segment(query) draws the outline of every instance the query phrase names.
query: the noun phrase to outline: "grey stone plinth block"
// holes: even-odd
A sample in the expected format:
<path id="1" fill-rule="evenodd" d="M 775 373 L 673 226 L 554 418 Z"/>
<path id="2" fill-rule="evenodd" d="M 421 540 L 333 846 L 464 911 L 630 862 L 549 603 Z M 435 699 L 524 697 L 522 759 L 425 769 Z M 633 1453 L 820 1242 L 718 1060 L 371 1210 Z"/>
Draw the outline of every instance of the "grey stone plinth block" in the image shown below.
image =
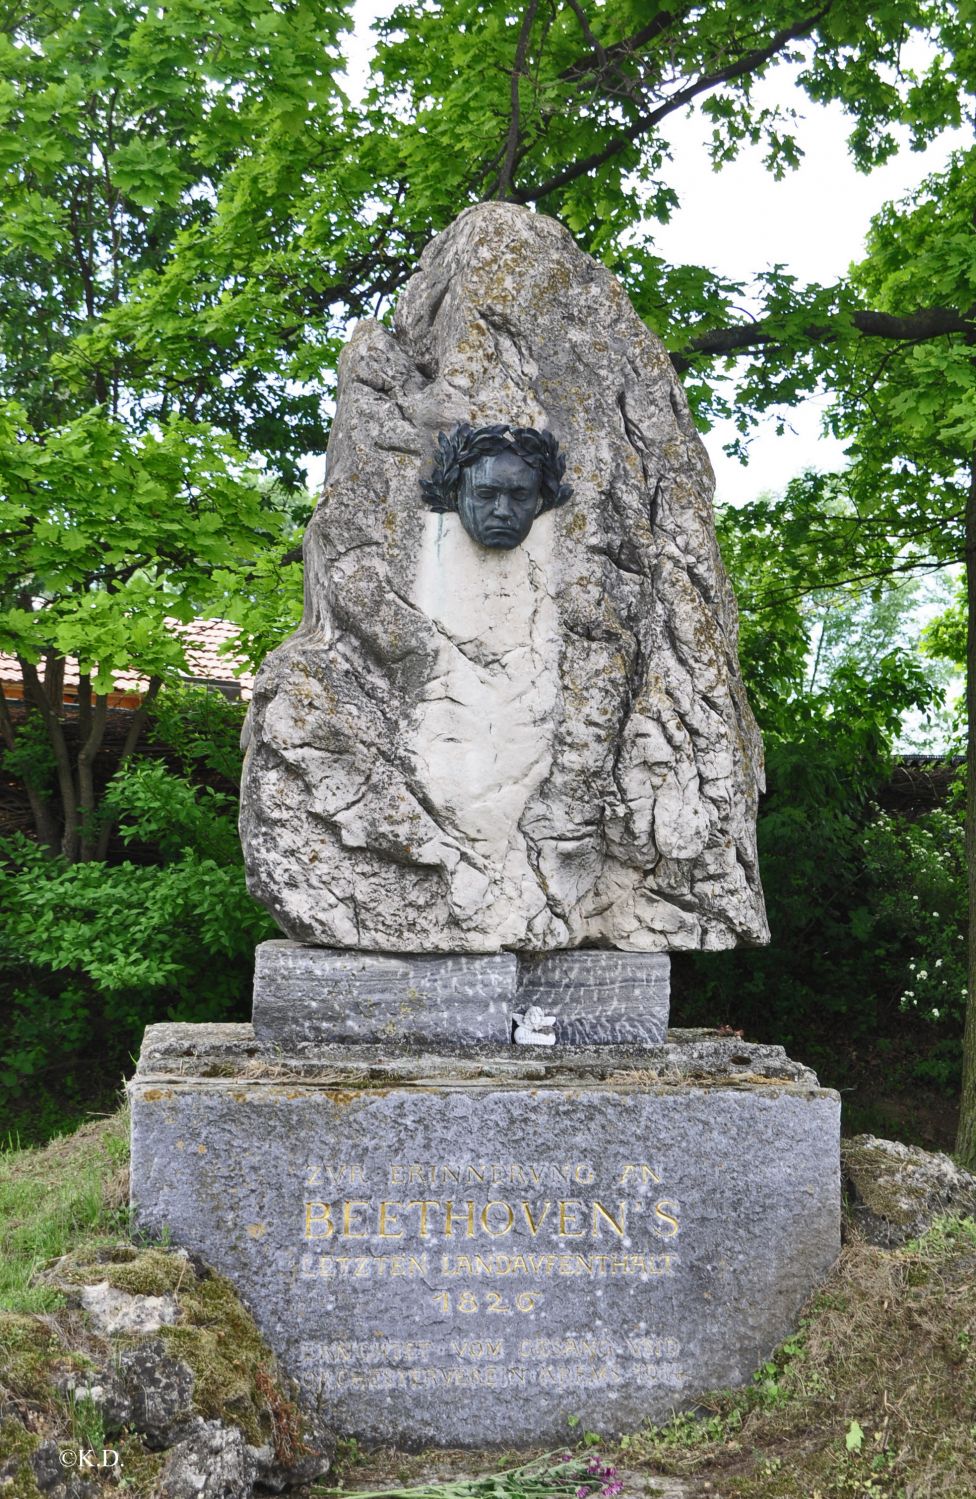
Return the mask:
<path id="1" fill-rule="evenodd" d="M 563 1045 L 620 1044 L 658 1046 L 664 1043 L 668 1026 L 670 961 L 667 955 L 610 951 L 564 952 L 538 956 L 504 954 L 465 956 L 382 954 L 329 949 L 286 940 L 272 940 L 257 948 L 253 997 L 253 1024 L 258 1041 L 287 1048 L 298 1043 L 400 1041 L 429 1045 L 509 1044 L 512 1040 L 512 1016 L 534 1005 L 555 1016 L 555 1040 Z"/>
<path id="2" fill-rule="evenodd" d="M 655 1047 L 665 1043 L 668 1027 L 670 996 L 670 960 L 667 955 L 598 950 L 560 952 L 519 960 L 517 999 L 521 1008 L 534 1004 L 555 1017 L 555 1043 L 577 1045 L 628 1043 Z"/>
<path id="3" fill-rule="evenodd" d="M 257 948 L 253 997 L 253 1025 L 258 1040 L 286 1047 L 302 1042 L 406 1041 L 417 1040 L 427 1043 L 490 1042 L 505 1044 L 511 1042 L 511 1015 L 516 982 L 516 957 L 512 954 L 455 957 L 381 954 L 334 950 L 275 939 Z"/>
<path id="4" fill-rule="evenodd" d="M 839 1251 L 839 1098 L 780 1051 L 698 1033 L 668 1044 L 635 1069 L 624 1048 L 505 1049 L 485 1058 L 408 1054 L 382 1047 L 307 1047 L 292 1061 L 258 1045 L 249 1026 L 150 1027 L 132 1095 L 132 1190 L 137 1223 L 200 1255 L 232 1280 L 286 1369 L 337 1431 L 368 1443 L 535 1446 L 565 1440 L 567 1416 L 611 1435 L 695 1405 L 704 1390 L 744 1383 L 795 1324 L 802 1306 Z"/>

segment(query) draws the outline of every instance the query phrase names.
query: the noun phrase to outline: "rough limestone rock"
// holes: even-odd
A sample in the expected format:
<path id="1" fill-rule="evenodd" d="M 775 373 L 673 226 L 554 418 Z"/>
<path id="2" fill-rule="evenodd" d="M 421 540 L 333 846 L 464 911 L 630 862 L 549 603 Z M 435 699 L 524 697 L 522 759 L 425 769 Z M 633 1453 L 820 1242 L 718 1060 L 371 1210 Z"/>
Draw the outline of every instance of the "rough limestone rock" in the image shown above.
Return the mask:
<path id="1" fill-rule="evenodd" d="M 115 1435 L 133 1421 L 133 1401 L 125 1385 L 115 1370 L 106 1366 L 97 1366 L 83 1373 L 72 1369 L 56 1381 L 56 1389 L 72 1403 L 86 1402 L 98 1409 L 106 1435 Z"/>
<path id="2" fill-rule="evenodd" d="M 183 1442 L 170 1450 L 159 1479 L 157 1493 L 160 1499 L 244 1499 L 252 1494 L 256 1468 L 255 1459 L 239 1428 L 226 1426 L 217 1421 L 204 1422 Z"/>
<path id="3" fill-rule="evenodd" d="M 162 1340 L 153 1339 L 122 1350 L 118 1356 L 119 1370 L 132 1401 L 133 1410 L 132 1421 L 150 1449 L 158 1450 L 173 1444 L 182 1429 L 193 1417 L 194 1374 L 185 1363 L 168 1355 Z"/>
<path id="4" fill-rule="evenodd" d="M 948 1155 L 862 1134 L 842 1142 L 842 1173 L 850 1219 L 866 1242 L 884 1247 L 896 1247 L 926 1232 L 936 1217 L 945 1214 L 976 1216 L 976 1176 L 956 1165 Z"/>
<path id="5" fill-rule="evenodd" d="M 398 304 L 393 330 L 362 321 L 343 353 L 325 490 L 306 537 L 306 608 L 301 628 L 262 666 L 245 732 L 242 831 L 250 887 L 292 938 L 340 948 L 456 953 L 608 946 L 637 951 L 725 947 L 768 940 L 755 848 L 756 802 L 762 779 L 760 741 L 737 671 L 735 606 L 716 546 L 711 505 L 713 475 L 664 348 L 639 320 L 621 286 L 554 221 L 513 204 L 471 207 L 429 245 Z M 438 436 L 462 423 L 551 429 L 567 462 L 568 503 L 538 515 L 525 541 L 509 550 L 477 544 L 454 513 L 431 512 L 419 484 L 431 474 Z"/>
<path id="6" fill-rule="evenodd" d="M 31 1455 L 29 1460 L 31 1471 L 38 1491 L 52 1499 L 100 1499 L 100 1493 L 95 1484 L 66 1468 L 62 1459 L 63 1445 L 50 1440 L 41 1444 Z M 18 1489 L 11 1486 L 16 1482 L 15 1472 L 5 1475 L 0 1472 L 0 1492 L 15 1494 L 24 1492 L 23 1488 Z M 9 1475 L 9 1486 L 3 1479 Z"/>

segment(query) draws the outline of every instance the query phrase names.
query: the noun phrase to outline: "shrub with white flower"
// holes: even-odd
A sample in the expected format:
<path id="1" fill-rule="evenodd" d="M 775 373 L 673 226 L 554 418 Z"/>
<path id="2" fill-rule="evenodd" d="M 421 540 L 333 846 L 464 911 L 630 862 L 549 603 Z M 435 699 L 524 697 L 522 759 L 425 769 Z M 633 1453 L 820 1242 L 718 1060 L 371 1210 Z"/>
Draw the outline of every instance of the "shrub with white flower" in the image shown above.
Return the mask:
<path id="1" fill-rule="evenodd" d="M 964 838 L 960 819 L 945 810 L 935 810 L 915 823 L 881 813 L 870 826 L 864 861 L 881 894 L 877 904 L 878 921 L 908 933 L 912 951 L 906 959 L 899 1005 L 902 1012 L 943 1027 L 962 1022 L 966 1003 L 965 900 L 966 890 Z M 910 886 L 904 878 L 906 867 L 910 873 Z"/>

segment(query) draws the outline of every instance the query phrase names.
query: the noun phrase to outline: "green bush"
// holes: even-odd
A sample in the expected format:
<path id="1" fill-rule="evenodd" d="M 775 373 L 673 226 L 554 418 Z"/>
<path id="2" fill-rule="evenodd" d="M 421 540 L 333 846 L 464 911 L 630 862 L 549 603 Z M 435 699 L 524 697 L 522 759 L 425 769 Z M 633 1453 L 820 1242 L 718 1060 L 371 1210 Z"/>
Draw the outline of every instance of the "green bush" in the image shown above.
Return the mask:
<path id="1" fill-rule="evenodd" d="M 964 818 L 961 808 L 936 810 L 914 823 L 882 815 L 864 831 L 865 869 L 878 895 L 873 922 L 867 922 L 892 949 L 893 978 L 900 981 L 899 1010 L 913 1029 L 921 1029 L 925 1045 L 911 1068 L 915 1077 L 955 1090 L 959 1081 L 960 1045 L 967 1001 L 966 905 L 967 897 Z"/>
<path id="2" fill-rule="evenodd" d="M 966 978 L 964 973 L 966 888 L 962 807 L 954 804 L 913 821 L 883 813 L 878 805 L 905 717 L 939 713 L 944 694 L 941 677 L 917 652 L 916 584 L 827 585 L 830 576 L 844 576 L 843 535 L 853 517 L 831 490 L 831 477 L 808 475 L 790 485 L 782 501 L 763 500 L 719 515 L 721 540 L 743 610 L 740 651 L 743 673 L 765 743 L 768 788 L 758 819 L 759 862 L 771 928 L 771 946 L 674 959 L 674 1024 L 731 1025 L 753 1038 L 783 1044 L 797 1057 L 814 1065 L 827 1084 L 898 1088 L 920 1081 L 954 1091 L 958 1081 Z"/>
<path id="3" fill-rule="evenodd" d="M 780 747 L 771 744 L 772 789 L 759 820 L 760 861 L 772 936 L 769 948 L 696 955 L 675 964 L 675 1023 L 729 1024 L 754 1038 L 777 1042 L 817 1067 L 826 1083 L 841 1085 L 858 1072 L 868 1052 L 895 1045 L 905 1077 L 953 1090 L 958 1086 L 961 1035 L 966 998 L 965 933 L 966 881 L 962 809 L 938 809 L 912 822 L 881 811 L 875 802 L 852 795 L 846 807 L 835 789 L 834 802 L 782 791 L 776 778 L 781 767 Z M 817 786 L 817 761 L 808 755 L 805 772 L 810 788 Z"/>
<path id="4" fill-rule="evenodd" d="M 66 864 L 21 835 L 0 840 L 0 984 L 9 998 L 0 1022 L 0 1127 L 41 1135 L 117 1089 L 122 1072 L 129 1072 L 146 1024 L 163 1020 L 212 1021 L 248 1019 L 255 944 L 276 933 L 272 921 L 247 893 L 236 826 L 237 799 L 231 792 L 192 782 L 186 772 L 155 759 L 133 762 L 110 783 L 105 803 L 140 862 Z M 212 699 L 205 706 L 193 700 L 178 721 L 183 724 L 182 764 L 236 771 L 240 712 Z M 177 721 L 170 714 L 166 729 L 176 737 Z"/>

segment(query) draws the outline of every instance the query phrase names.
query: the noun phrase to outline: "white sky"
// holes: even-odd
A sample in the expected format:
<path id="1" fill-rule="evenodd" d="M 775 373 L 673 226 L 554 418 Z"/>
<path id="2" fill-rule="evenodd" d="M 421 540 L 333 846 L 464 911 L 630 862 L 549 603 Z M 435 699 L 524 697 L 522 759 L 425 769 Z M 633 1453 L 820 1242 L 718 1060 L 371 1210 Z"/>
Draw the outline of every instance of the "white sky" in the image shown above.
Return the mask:
<path id="1" fill-rule="evenodd" d="M 891 163 L 866 177 L 853 169 L 846 150 L 847 121 L 839 106 L 817 107 L 791 86 L 791 70 L 781 66 L 755 93 L 756 104 L 789 103 L 805 116 L 797 132 L 805 154 L 799 170 L 777 183 L 763 166 L 760 149 L 745 147 L 736 162 L 714 173 L 703 144 L 710 127 L 699 115 L 673 116 L 667 128 L 674 158 L 669 177 L 680 193 L 681 205 L 668 226 L 656 226 L 656 250 L 671 262 L 703 264 L 738 280 L 777 262 L 804 281 L 830 282 L 843 274 L 851 261 L 861 256 L 870 218 L 887 200 L 901 196 L 943 165 L 952 147 L 971 144 L 971 136 L 963 131 L 948 133 L 925 153 L 901 152 Z M 752 442 L 748 467 L 726 457 L 721 448 L 735 435 L 730 423 L 717 426 L 705 439 L 717 476 L 717 502 L 743 503 L 765 490 L 781 491 L 789 479 L 808 466 L 823 469 L 843 466 L 843 447 L 820 433 L 824 401 L 814 397 L 791 411 L 789 432 L 777 437 L 772 417 L 761 426 Z M 354 98 L 360 97 L 365 83 L 372 20 L 391 11 L 396 0 L 360 0 L 355 9 L 356 30 L 346 44 L 349 61 L 345 85 Z"/>
<path id="2" fill-rule="evenodd" d="M 972 143 L 966 131 L 949 132 L 924 153 L 905 151 L 867 177 L 855 170 L 845 149 L 849 123 L 839 106 L 816 106 L 788 84 L 790 70 L 783 68 L 755 93 L 757 102 L 791 101 L 806 117 L 797 134 L 805 154 L 799 169 L 778 183 L 762 165 L 760 149 L 745 148 L 737 161 L 714 173 L 703 145 L 708 125 L 700 116 L 675 117 L 668 132 L 676 164 L 681 208 L 656 235 L 660 253 L 669 261 L 707 264 L 733 279 L 743 279 L 778 262 L 803 281 L 829 282 L 842 276 L 851 262 L 862 256 L 870 219 L 885 202 L 908 193 L 922 178 L 941 168 L 953 148 Z M 807 466 L 825 469 L 844 465 L 842 445 L 819 432 L 825 401 L 814 397 L 789 414 L 793 432 L 777 437 L 771 417 L 753 441 L 748 468 L 725 456 L 721 446 L 735 435 L 731 425 L 716 428 L 705 439 L 718 477 L 717 501 L 746 502 L 765 489 L 780 490 L 792 476 Z"/>

